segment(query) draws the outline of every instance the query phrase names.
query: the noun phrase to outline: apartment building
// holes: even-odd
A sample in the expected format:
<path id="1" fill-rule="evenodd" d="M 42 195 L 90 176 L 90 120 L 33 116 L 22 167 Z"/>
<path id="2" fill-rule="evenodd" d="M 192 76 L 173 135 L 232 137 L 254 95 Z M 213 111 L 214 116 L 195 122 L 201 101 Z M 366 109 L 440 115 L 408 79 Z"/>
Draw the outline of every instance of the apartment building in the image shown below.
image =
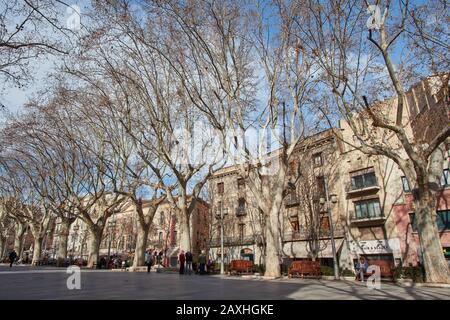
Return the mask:
<path id="1" fill-rule="evenodd" d="M 216 171 L 214 175 L 209 181 L 209 187 L 210 201 L 212 217 L 211 230 L 209 242 L 209 254 L 213 260 L 219 260 L 223 256 L 225 262 L 232 260 L 244 258 L 252 260 L 260 264 L 263 256 L 262 251 L 263 242 L 262 235 L 262 227 L 263 223 L 256 200 L 251 195 L 248 185 L 245 180 L 239 176 L 239 171 L 237 167 L 232 166 Z M 223 238 L 224 252 L 221 252 L 222 228 L 223 230 Z"/>
<path id="2" fill-rule="evenodd" d="M 414 265 L 421 259 L 418 237 L 415 227 L 411 192 L 402 172 L 395 162 L 386 157 L 366 154 L 358 149 L 359 140 L 349 123 L 340 120 L 339 129 L 328 130 L 309 137 L 297 146 L 291 161 L 290 172 L 300 167 L 302 172 L 301 179 L 295 179 L 295 174 L 290 173 L 290 180 L 295 186 L 288 188 L 282 209 L 282 257 L 285 264 L 298 259 L 319 259 L 323 265 L 332 265 L 331 235 L 329 217 L 332 217 L 335 243 L 340 269 L 352 269 L 356 260 L 362 255 L 371 260 L 390 260 L 395 266 L 401 263 Z M 237 167 L 231 166 L 217 171 L 209 181 L 210 201 L 214 216 L 210 253 L 213 259 L 221 259 L 221 228 L 224 228 L 224 257 L 226 262 L 235 259 L 251 259 L 256 264 L 263 263 L 264 237 L 263 220 L 255 198 L 248 189 L 246 181 L 240 175 Z M 449 124 L 448 74 L 439 79 L 431 76 L 410 89 L 407 93 L 406 109 L 403 115 L 404 130 L 410 138 L 420 141 L 429 141 Z M 450 222 L 449 157 L 443 168 L 443 175 L 437 201 L 437 219 L 444 254 L 450 257 Z M 387 142 L 402 153 L 398 140 L 394 135 L 373 127 L 355 117 L 363 139 Z M 391 99 L 376 105 L 387 118 L 395 119 L 395 99 Z M 447 153 L 450 148 L 447 144 Z"/>
<path id="3" fill-rule="evenodd" d="M 417 142 L 429 143 L 443 130 L 449 127 L 450 119 L 449 73 L 440 75 L 428 77 L 412 87 L 407 93 L 406 104 L 413 136 Z M 416 265 L 421 259 L 421 252 L 426 248 L 421 248 L 414 213 L 413 196 L 414 192 L 409 185 L 407 179 L 402 176 L 401 181 L 402 198 L 394 205 L 393 212 L 395 216 L 397 228 L 400 235 L 402 258 L 405 265 Z M 440 241 L 442 245 L 443 253 L 450 267 L 450 145 L 448 138 L 445 144 L 446 160 L 443 165 L 441 179 L 436 191 L 436 222 L 439 232 Z"/>
<path id="4" fill-rule="evenodd" d="M 334 199 L 338 188 L 336 171 L 337 157 L 342 147 L 330 129 L 310 137 L 297 146 L 291 158 L 288 175 L 294 186 L 286 197 L 281 211 L 282 239 L 282 257 L 285 264 L 289 264 L 291 260 L 310 258 L 312 254 L 318 259 L 322 259 L 325 263 L 330 264 L 332 260 L 328 211 L 329 209 L 335 226 L 335 236 L 337 245 L 341 247 L 344 237 L 344 230 L 338 219 L 337 207 L 326 203 L 326 193 Z M 209 190 L 211 207 L 214 218 L 210 248 L 211 257 L 220 261 L 221 255 L 221 229 L 223 228 L 224 258 L 225 262 L 236 259 L 245 259 L 252 260 L 256 264 L 263 264 L 265 238 L 263 225 L 264 219 L 261 213 L 256 199 L 248 187 L 248 183 L 240 174 L 239 168 L 235 166 L 230 166 L 217 171 L 209 181 Z M 307 205 L 313 206 L 314 218 L 308 220 L 306 214 L 299 208 Z M 299 185 L 304 189 L 309 189 L 309 197 L 303 198 Z M 300 169 L 304 179 L 297 179 Z M 316 234 L 312 242 L 310 234 Z"/>

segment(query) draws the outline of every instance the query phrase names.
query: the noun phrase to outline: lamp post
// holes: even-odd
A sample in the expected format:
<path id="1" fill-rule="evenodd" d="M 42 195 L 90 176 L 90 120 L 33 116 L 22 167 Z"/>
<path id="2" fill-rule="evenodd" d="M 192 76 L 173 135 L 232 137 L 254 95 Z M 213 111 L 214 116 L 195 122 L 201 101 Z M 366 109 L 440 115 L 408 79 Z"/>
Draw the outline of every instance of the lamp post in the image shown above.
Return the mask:
<path id="1" fill-rule="evenodd" d="M 331 212 L 330 203 L 334 203 L 333 204 L 337 203 L 337 199 L 336 195 L 331 195 L 331 202 L 330 200 L 330 196 L 328 190 L 327 182 L 327 178 L 325 176 L 324 178 L 325 196 L 326 198 L 321 197 L 320 199 L 320 203 L 321 205 L 325 205 L 326 212 L 327 212 L 330 230 L 330 234 L 332 249 L 333 258 L 334 276 L 335 280 L 339 280 L 339 274 L 337 256 L 336 252 L 336 248 L 334 234 L 334 230 L 332 217 Z"/>
<path id="2" fill-rule="evenodd" d="M 220 204 L 220 210 L 221 230 L 221 258 L 220 273 L 222 276 L 225 272 L 224 271 L 224 225 L 223 220 L 224 222 L 224 216 L 228 214 L 228 210 L 226 208 L 224 211 L 223 206 L 223 201 L 221 201 Z"/>
<path id="3" fill-rule="evenodd" d="M 55 229 L 53 244 L 52 243 L 53 247 L 53 259 L 56 259 L 56 250 L 59 245 L 59 234 L 58 229 Z"/>
<path id="4" fill-rule="evenodd" d="M 83 264 L 83 252 L 84 244 L 86 236 L 86 230 L 82 230 L 80 234 L 80 236 L 81 242 L 80 240 L 81 245 L 80 250 L 80 255 L 81 261 Z"/>
<path id="5" fill-rule="evenodd" d="M 107 264 L 107 268 L 109 267 L 110 259 L 111 244 L 112 240 L 112 234 L 114 227 L 115 229 L 116 222 L 113 220 L 112 220 L 108 222 L 109 236 L 108 253 Z"/>
<path id="6" fill-rule="evenodd" d="M 47 250 L 47 248 L 48 239 L 50 232 L 50 230 L 47 230 L 46 233 L 44 245 L 44 258 Z"/>
<path id="7" fill-rule="evenodd" d="M 75 243 L 77 239 L 79 227 L 78 225 L 79 224 L 75 225 L 73 229 L 74 233 L 72 235 L 72 239 L 73 243 L 72 248 L 72 260 L 74 259 L 75 251 L 74 252 L 75 248 Z"/>

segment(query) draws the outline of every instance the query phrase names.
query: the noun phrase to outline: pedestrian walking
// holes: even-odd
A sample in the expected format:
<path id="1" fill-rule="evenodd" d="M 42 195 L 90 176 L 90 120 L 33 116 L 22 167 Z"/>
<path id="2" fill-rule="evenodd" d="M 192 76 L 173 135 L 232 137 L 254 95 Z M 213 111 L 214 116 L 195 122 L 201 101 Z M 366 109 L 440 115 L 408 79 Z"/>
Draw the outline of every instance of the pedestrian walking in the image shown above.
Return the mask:
<path id="1" fill-rule="evenodd" d="M 11 268 L 17 257 L 17 254 L 15 250 L 14 249 L 10 252 L 9 256 L 10 264 L 10 268 Z"/>
<path id="2" fill-rule="evenodd" d="M 185 254 L 183 250 L 182 249 L 178 258 L 179 265 L 180 265 L 179 269 L 179 273 L 182 274 L 184 274 L 185 261 L 186 259 Z"/>
<path id="3" fill-rule="evenodd" d="M 145 253 L 145 262 L 147 266 L 147 273 L 150 273 L 153 259 L 153 256 L 151 252 L 149 251 Z"/>
<path id="4" fill-rule="evenodd" d="M 192 270 L 193 256 L 191 252 L 189 251 L 187 251 L 185 255 L 186 263 L 186 274 L 187 272 L 190 276 L 192 274 Z"/>

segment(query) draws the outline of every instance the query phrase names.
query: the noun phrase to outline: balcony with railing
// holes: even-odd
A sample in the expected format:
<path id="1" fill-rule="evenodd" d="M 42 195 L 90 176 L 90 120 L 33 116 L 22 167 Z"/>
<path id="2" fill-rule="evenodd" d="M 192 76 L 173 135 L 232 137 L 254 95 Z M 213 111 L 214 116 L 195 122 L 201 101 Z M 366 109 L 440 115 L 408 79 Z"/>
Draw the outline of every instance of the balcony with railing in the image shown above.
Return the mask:
<path id="1" fill-rule="evenodd" d="M 286 209 L 287 208 L 298 206 L 300 201 L 299 197 L 295 194 L 288 194 L 284 201 Z"/>
<path id="2" fill-rule="evenodd" d="M 348 197 L 357 196 L 364 194 L 375 193 L 379 191 L 380 187 L 377 181 L 375 174 L 371 173 L 372 174 L 367 174 L 359 176 L 353 177 L 351 182 L 346 185 L 346 192 Z"/>
<path id="3" fill-rule="evenodd" d="M 313 230 L 305 227 L 302 227 L 297 231 L 283 234 L 283 242 L 300 241 L 304 241 L 309 240 L 313 238 Z M 345 234 L 344 228 L 340 225 L 336 225 L 333 230 L 334 232 L 334 238 L 343 238 Z M 321 229 L 318 233 L 318 239 L 324 240 L 331 238 L 331 232 L 328 228 L 326 229 Z"/>
<path id="4" fill-rule="evenodd" d="M 251 235 L 253 236 L 238 237 L 240 236 L 232 237 L 228 236 L 223 238 L 225 247 L 233 246 L 237 246 L 250 245 L 257 244 L 257 239 L 259 239 L 261 235 Z M 210 247 L 220 247 L 221 245 L 221 238 L 219 237 L 215 237 L 211 239 L 210 243 Z"/>
<path id="5" fill-rule="evenodd" d="M 383 211 L 375 212 L 364 212 L 356 213 L 353 211 L 349 211 L 350 217 L 350 223 L 355 226 L 362 227 L 366 227 L 383 225 L 385 223 L 386 219 L 386 218 L 382 212 Z"/>
<path id="6" fill-rule="evenodd" d="M 237 217 L 241 217 L 246 215 L 247 214 L 246 209 L 245 207 L 237 207 L 236 209 L 236 213 L 235 211 Z"/>

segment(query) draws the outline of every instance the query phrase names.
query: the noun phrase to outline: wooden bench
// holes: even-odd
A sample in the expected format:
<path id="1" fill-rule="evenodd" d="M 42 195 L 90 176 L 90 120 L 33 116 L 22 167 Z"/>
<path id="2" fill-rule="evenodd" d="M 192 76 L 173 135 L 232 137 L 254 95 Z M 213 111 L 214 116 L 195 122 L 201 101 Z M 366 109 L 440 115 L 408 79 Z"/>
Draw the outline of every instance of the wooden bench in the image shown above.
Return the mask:
<path id="1" fill-rule="evenodd" d="M 318 261 L 300 260 L 302 261 L 293 261 L 288 269 L 288 277 L 291 278 L 296 275 L 302 278 L 321 278 L 320 262 Z"/>
<path id="2" fill-rule="evenodd" d="M 386 260 L 368 260 L 369 266 L 372 265 L 376 265 L 380 267 L 380 274 L 381 278 L 388 278 L 393 279 L 394 277 L 394 266 L 392 261 Z M 364 274 L 364 278 L 366 279 L 372 275 L 372 273 L 369 273 L 365 272 Z"/>
<path id="3" fill-rule="evenodd" d="M 248 260 L 232 260 L 229 269 L 229 273 L 232 274 L 234 273 L 239 274 L 249 274 L 253 273 L 253 262 Z"/>

